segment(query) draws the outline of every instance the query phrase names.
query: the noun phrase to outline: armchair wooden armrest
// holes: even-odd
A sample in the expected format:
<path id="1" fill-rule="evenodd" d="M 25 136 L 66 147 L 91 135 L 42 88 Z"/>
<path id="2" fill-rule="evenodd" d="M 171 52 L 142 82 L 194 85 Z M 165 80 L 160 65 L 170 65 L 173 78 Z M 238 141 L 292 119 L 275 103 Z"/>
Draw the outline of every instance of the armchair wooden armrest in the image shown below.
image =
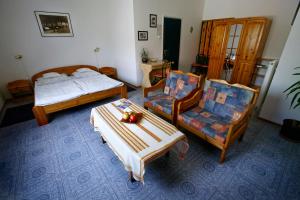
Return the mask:
<path id="1" fill-rule="evenodd" d="M 150 87 L 144 88 L 144 97 L 147 97 L 149 92 L 156 91 L 154 90 L 162 89 L 165 85 L 165 79 L 163 79 L 161 80 L 157 83 L 154 85 Z"/>
<path id="2" fill-rule="evenodd" d="M 188 95 L 182 99 L 177 101 L 177 113 L 175 114 L 179 115 L 182 112 L 196 105 L 199 101 L 203 93 L 203 90 L 199 88 L 196 89 Z"/>

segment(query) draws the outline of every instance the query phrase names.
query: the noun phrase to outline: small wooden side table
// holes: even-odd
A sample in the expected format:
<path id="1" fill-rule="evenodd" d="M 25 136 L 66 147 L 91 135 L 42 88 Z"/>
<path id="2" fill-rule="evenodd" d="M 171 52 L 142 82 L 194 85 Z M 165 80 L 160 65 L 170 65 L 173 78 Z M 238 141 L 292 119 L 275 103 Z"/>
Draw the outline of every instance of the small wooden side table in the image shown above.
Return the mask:
<path id="1" fill-rule="evenodd" d="M 7 84 L 7 88 L 10 93 L 11 94 L 13 98 L 17 98 L 27 96 L 31 96 L 33 95 L 33 91 L 31 83 L 29 80 L 15 80 L 17 81 L 10 82 Z"/>
<path id="2" fill-rule="evenodd" d="M 117 70 L 115 68 L 111 67 L 101 67 L 99 70 L 100 73 L 103 74 L 104 74 L 110 77 L 110 78 L 117 79 Z"/>

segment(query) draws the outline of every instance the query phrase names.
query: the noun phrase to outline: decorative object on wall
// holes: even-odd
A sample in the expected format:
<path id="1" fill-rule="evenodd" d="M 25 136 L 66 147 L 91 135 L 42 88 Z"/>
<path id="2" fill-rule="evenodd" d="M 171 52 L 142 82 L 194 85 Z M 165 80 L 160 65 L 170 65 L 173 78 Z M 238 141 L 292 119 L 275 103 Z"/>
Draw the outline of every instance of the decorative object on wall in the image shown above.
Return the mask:
<path id="1" fill-rule="evenodd" d="M 73 32 L 69 13 L 50 12 L 38 11 L 34 11 L 42 37 L 73 37 Z"/>
<path id="2" fill-rule="evenodd" d="M 147 41 L 148 39 L 148 31 L 138 31 L 138 40 L 141 41 Z"/>
<path id="3" fill-rule="evenodd" d="M 152 28 L 156 28 L 157 26 L 157 15 L 155 14 L 150 14 L 150 27 Z"/>

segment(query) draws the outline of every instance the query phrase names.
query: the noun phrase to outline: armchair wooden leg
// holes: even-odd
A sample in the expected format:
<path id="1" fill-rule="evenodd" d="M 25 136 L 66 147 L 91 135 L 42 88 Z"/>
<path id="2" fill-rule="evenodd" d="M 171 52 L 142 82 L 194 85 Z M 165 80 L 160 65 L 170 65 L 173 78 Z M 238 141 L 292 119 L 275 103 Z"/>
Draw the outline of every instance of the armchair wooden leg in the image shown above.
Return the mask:
<path id="1" fill-rule="evenodd" d="M 220 156 L 220 161 L 218 162 L 223 163 L 225 159 L 226 153 L 227 150 L 225 149 L 223 149 Z"/>
<path id="2" fill-rule="evenodd" d="M 178 121 L 176 119 L 175 123 L 173 123 L 176 128 L 178 129 L 179 128 L 178 125 Z"/>

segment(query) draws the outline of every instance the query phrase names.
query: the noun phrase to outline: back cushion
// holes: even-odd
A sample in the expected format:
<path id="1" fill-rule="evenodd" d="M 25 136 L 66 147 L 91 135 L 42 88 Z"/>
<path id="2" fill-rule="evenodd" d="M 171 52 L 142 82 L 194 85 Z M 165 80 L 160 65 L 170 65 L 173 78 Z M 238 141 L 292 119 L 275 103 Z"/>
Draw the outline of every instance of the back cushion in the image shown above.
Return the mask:
<path id="1" fill-rule="evenodd" d="M 204 93 L 202 98 L 200 101 L 199 106 L 217 115 L 221 116 L 227 120 L 230 121 L 239 119 L 241 116 L 247 109 L 253 97 L 254 92 L 246 89 L 217 82 L 213 81 L 206 81 L 204 89 Z"/>
<path id="2" fill-rule="evenodd" d="M 199 79 L 199 77 L 190 75 L 173 72 L 171 72 L 167 78 L 166 83 L 165 89 L 165 93 L 176 98 L 176 99 L 180 99 L 184 97 L 197 87 Z"/>

